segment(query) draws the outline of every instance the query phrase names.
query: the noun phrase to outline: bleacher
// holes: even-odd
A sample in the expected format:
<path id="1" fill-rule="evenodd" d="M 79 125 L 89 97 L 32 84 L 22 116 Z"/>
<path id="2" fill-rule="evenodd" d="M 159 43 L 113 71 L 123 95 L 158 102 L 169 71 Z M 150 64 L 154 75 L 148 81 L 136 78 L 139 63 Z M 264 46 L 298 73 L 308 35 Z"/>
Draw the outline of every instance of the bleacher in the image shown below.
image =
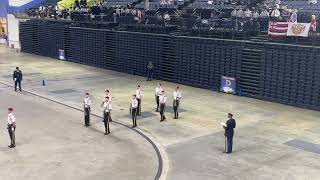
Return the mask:
<path id="1" fill-rule="evenodd" d="M 288 0 L 285 0 L 281 1 L 282 6 L 283 5 L 287 5 L 289 9 L 296 9 L 300 11 L 307 12 L 319 12 L 320 10 L 320 3 L 314 4 L 309 4 L 308 1 L 296 1 Z"/>
<path id="2" fill-rule="evenodd" d="M 104 6 L 108 8 L 113 7 L 126 7 L 127 5 L 131 5 L 133 3 L 139 1 L 137 0 L 109 0 L 105 2 L 104 5 Z"/>
<path id="3" fill-rule="evenodd" d="M 196 0 L 187 7 L 190 9 L 195 9 L 193 8 L 202 9 L 208 9 L 217 10 L 226 9 L 230 9 L 230 10 L 235 8 L 237 8 L 235 7 L 244 9 L 247 6 L 240 6 L 229 4 L 219 4 L 215 3 L 211 4 L 208 4 L 208 0 Z"/>
<path id="4" fill-rule="evenodd" d="M 319 58 L 319 47 L 290 45 L 274 43 L 255 43 L 246 41 L 191 37 L 182 37 L 150 33 L 124 32 L 88 27 L 80 27 L 71 22 L 65 21 L 32 20 L 21 23 L 20 29 L 21 49 L 24 52 L 57 58 L 59 49 L 64 49 L 68 61 L 89 65 L 142 76 L 146 76 L 148 62 L 152 60 L 155 67 L 154 75 L 156 79 L 164 80 L 219 91 L 221 75 L 235 77 L 237 80 L 237 90 L 244 96 L 256 98 L 311 109 L 320 110 L 320 80 L 318 76 Z"/>

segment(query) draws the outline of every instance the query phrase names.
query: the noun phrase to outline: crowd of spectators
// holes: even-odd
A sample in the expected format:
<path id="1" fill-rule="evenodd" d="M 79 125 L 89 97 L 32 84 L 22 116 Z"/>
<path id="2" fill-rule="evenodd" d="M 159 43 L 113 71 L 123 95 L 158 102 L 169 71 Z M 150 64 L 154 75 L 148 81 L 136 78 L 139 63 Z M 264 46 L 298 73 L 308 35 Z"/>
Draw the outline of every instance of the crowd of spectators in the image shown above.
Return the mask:
<path id="1" fill-rule="evenodd" d="M 257 1 L 261 3 L 252 4 L 252 1 L 232 0 L 208 0 L 207 4 L 228 5 L 234 9 L 213 9 L 206 11 L 199 9 L 191 12 L 185 11 L 195 18 L 194 23 L 191 27 L 196 28 L 206 28 L 210 30 L 217 28 L 224 28 L 239 31 L 254 31 L 259 32 L 268 30 L 269 21 L 298 22 L 299 9 L 290 9 L 279 0 L 273 0 Z M 171 20 L 178 15 L 176 12 L 161 11 L 151 12 L 142 8 L 136 8 L 131 4 L 124 6 L 105 7 L 103 1 L 100 1 L 92 6 L 88 6 L 86 0 L 76 0 L 72 9 L 61 9 L 56 6 L 39 7 L 38 9 L 33 10 L 31 14 L 34 16 L 44 18 L 52 18 L 61 19 L 59 18 L 78 20 L 87 20 L 91 21 L 98 20 L 104 20 L 115 23 L 157 24 L 166 26 L 176 24 Z M 313 29 L 316 29 L 316 20 L 317 18 L 315 14 L 307 14 L 303 22 L 315 24 Z M 176 0 L 159 0 L 159 4 L 174 4 Z M 311 0 L 311 3 L 315 3 L 314 0 Z"/>

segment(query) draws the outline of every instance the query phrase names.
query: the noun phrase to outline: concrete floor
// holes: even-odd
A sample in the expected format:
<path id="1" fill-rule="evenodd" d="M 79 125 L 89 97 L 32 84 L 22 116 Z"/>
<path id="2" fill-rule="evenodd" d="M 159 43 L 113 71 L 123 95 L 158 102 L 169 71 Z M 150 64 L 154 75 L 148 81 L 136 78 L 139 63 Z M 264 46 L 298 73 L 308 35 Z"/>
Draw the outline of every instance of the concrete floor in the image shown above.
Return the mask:
<path id="1" fill-rule="evenodd" d="M 158 81 L 146 82 L 145 78 L 86 66 L 33 55 L 16 53 L 0 46 L 0 81 L 12 84 L 12 72 L 16 66 L 20 67 L 24 74 L 23 88 L 34 93 L 62 102 L 74 107 L 81 108 L 82 96 L 88 90 L 93 96 L 93 114 L 101 114 L 100 104 L 105 89 L 110 89 L 113 96 L 113 119 L 124 124 L 131 125 L 128 110 L 131 96 L 136 84 L 142 84 L 143 98 L 142 106 L 143 116 L 138 119 L 138 128 L 152 139 L 159 147 L 163 160 L 163 169 L 162 178 L 171 180 L 248 179 L 297 179 L 319 179 L 320 159 L 320 112 L 313 111 L 242 97 L 234 96 L 186 86 L 182 86 L 183 96 L 179 120 L 172 119 L 172 108 L 168 106 L 167 122 L 159 123 L 159 114 L 154 112 L 154 90 Z M 69 135 L 61 136 L 64 128 L 75 128 L 76 132 L 82 131 L 82 114 L 73 110 L 49 103 L 44 100 L 39 101 L 43 110 L 35 111 L 40 114 L 34 121 L 43 121 L 41 117 L 48 117 L 48 121 L 55 124 L 54 120 L 61 119 L 65 122 L 72 118 L 63 118 L 67 116 L 72 116 L 75 123 L 54 129 L 47 138 L 61 138 L 61 143 L 75 149 L 83 144 L 74 141 L 81 139 L 68 139 Z M 157 157 L 150 144 L 129 129 L 112 126 L 113 138 L 129 137 L 122 146 L 135 146 L 142 149 L 137 156 L 141 158 L 142 154 L 148 154 L 147 159 L 135 173 L 139 179 L 152 179 L 157 169 Z M 227 112 L 233 112 L 237 121 L 237 127 L 234 142 L 234 153 L 230 155 L 222 154 L 224 144 L 223 131 L 219 123 L 226 120 Z M 42 179 L 50 179 L 50 175 L 56 167 L 46 168 L 39 173 L 32 159 L 20 158 L 11 167 L 23 166 L 32 164 L 27 172 L 37 172 L 32 174 Z M 120 179 L 129 175 L 131 170 L 125 161 L 121 161 L 117 173 L 114 174 L 108 165 L 100 165 L 98 161 L 96 166 L 104 167 L 104 174 L 112 179 Z M 0 87 L 1 97 L 9 99 L 13 97 L 17 101 L 16 106 L 20 106 L 19 100 L 33 97 L 27 93 L 22 95 L 9 91 L 8 87 Z M 32 148 L 39 144 L 31 139 L 34 134 L 30 134 L 20 141 L 31 148 L 27 151 L 36 155 L 38 148 Z M 53 154 L 63 159 L 63 147 L 58 152 L 53 149 L 62 146 L 50 145 L 41 155 L 46 156 Z M 175 84 L 167 82 L 162 82 L 168 94 L 168 105 L 172 105 L 172 94 Z M 87 171 L 82 173 L 77 173 L 78 179 L 88 179 L 92 177 L 100 177 L 101 173 Z M 117 157 L 127 153 L 125 149 L 114 144 L 112 149 Z M 69 174 L 66 170 L 73 167 L 70 161 L 68 166 L 59 172 L 61 179 L 68 179 Z M 8 99 L 1 103 L 1 116 L 5 118 L 5 109 L 10 104 Z M 14 156 L 11 151 L 5 149 L 7 144 L 2 143 L 0 153 L 9 156 Z M 34 115 L 29 116 L 30 107 L 22 106 L 23 119 Z M 61 109 L 52 116 L 47 115 L 42 111 L 55 110 L 55 105 Z M 91 136 L 102 136 L 100 131 L 84 129 Z M 101 120 L 94 120 L 97 127 L 102 128 Z M 36 163 L 45 164 L 47 159 L 43 157 Z M 92 158 L 104 157 L 108 162 L 110 156 L 97 155 Z M 20 124 L 26 129 L 33 128 L 30 124 Z M 99 143 L 91 139 L 86 143 L 94 143 L 95 148 Z M 48 123 L 41 126 L 46 129 L 53 126 Z M 0 166 L 0 172 L 5 172 L 7 167 Z M 5 164 L 8 160 L 0 158 L 0 163 Z M 135 161 L 135 157 L 125 156 L 129 160 Z M 106 145 L 111 140 L 105 137 Z M 46 86 L 42 86 L 42 80 L 46 81 Z M 85 165 L 91 169 L 93 164 Z M 4 143 L 7 136 L 4 131 L 4 139 Z M 78 159 L 72 154 L 70 158 Z M 127 166 L 129 170 L 124 170 Z"/>

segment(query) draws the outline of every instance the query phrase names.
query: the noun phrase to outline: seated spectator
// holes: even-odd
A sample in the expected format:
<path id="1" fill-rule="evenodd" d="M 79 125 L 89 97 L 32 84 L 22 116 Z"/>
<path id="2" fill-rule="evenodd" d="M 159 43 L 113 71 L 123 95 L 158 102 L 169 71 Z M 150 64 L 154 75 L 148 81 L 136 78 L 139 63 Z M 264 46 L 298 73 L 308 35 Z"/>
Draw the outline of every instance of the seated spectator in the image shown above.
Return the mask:
<path id="1" fill-rule="evenodd" d="M 240 19 L 244 18 L 244 14 L 242 9 L 239 9 L 237 12 L 237 18 Z"/>
<path id="2" fill-rule="evenodd" d="M 308 4 L 317 4 L 317 0 L 308 0 Z"/>
<path id="3" fill-rule="evenodd" d="M 78 0 L 75 0 L 74 7 L 74 9 L 79 8 L 77 9 L 81 9 L 80 4 Z"/>
<path id="4" fill-rule="evenodd" d="M 208 0 L 208 2 L 207 3 L 211 5 L 213 4 L 213 0 Z"/>
<path id="5" fill-rule="evenodd" d="M 269 12 L 265 9 L 260 13 L 260 17 L 263 18 L 268 18 L 269 16 Z"/>
<path id="6" fill-rule="evenodd" d="M 248 7 L 247 9 L 244 13 L 245 18 L 248 20 L 250 20 L 252 16 L 252 13 Z"/>
<path id="7" fill-rule="evenodd" d="M 168 13 L 169 12 L 166 12 L 163 17 L 165 21 L 170 21 L 170 17 Z"/>

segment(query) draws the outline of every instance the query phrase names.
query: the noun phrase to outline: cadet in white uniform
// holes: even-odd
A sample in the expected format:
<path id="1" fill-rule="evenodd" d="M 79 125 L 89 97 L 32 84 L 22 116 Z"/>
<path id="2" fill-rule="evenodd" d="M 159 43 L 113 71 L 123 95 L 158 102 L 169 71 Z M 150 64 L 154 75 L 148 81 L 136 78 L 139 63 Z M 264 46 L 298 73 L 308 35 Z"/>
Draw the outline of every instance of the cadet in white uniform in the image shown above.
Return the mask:
<path id="1" fill-rule="evenodd" d="M 161 117 L 160 122 L 164 121 L 165 119 L 166 121 L 166 118 L 164 114 L 165 110 L 165 106 L 167 98 L 166 98 L 164 90 L 162 90 L 160 95 L 159 97 L 160 111 L 160 115 Z"/>
<path id="2" fill-rule="evenodd" d="M 90 126 L 90 114 L 91 110 L 90 108 L 91 104 L 91 100 L 89 94 L 90 93 L 86 93 L 85 95 L 84 102 L 84 111 L 85 125 L 83 125 L 87 127 Z"/>
<path id="3" fill-rule="evenodd" d="M 14 148 L 15 146 L 15 131 L 16 127 L 15 118 L 13 114 L 13 108 L 9 107 L 8 110 L 8 116 L 7 123 L 7 127 L 11 142 L 10 146 L 7 147 L 11 148 Z"/>
<path id="4" fill-rule="evenodd" d="M 156 111 L 157 112 L 159 112 L 159 97 L 163 89 L 162 88 L 162 84 L 160 83 L 158 83 L 158 85 L 155 90 L 155 97 L 157 106 Z"/>
<path id="5" fill-rule="evenodd" d="M 135 94 L 134 93 L 131 103 L 131 111 L 133 124 L 132 128 L 137 127 L 136 118 L 137 115 L 138 101 Z"/>
<path id="6" fill-rule="evenodd" d="M 135 93 L 138 102 L 137 113 L 137 115 L 141 115 L 141 104 L 142 92 L 140 88 L 140 85 L 137 85 L 137 90 L 136 88 L 134 95 Z"/>
<path id="7" fill-rule="evenodd" d="M 177 86 L 173 94 L 173 100 L 174 98 L 173 102 L 174 114 L 175 114 L 174 119 L 178 119 L 179 113 L 178 115 L 178 110 L 181 98 L 182 97 L 181 94 L 179 87 L 180 86 Z"/>
<path id="8" fill-rule="evenodd" d="M 106 97 L 110 97 L 109 98 L 110 103 L 112 101 L 112 97 L 110 92 L 111 91 L 107 89 L 105 92 L 106 93 Z M 109 121 L 112 122 L 113 121 L 111 116 L 111 112 L 109 115 Z"/>
<path id="9" fill-rule="evenodd" d="M 102 106 L 104 109 L 104 119 L 105 131 L 105 135 L 110 134 L 109 121 L 110 123 L 110 113 L 112 109 L 111 101 L 110 101 L 108 96 L 106 96 L 105 99 L 105 101 Z"/>

